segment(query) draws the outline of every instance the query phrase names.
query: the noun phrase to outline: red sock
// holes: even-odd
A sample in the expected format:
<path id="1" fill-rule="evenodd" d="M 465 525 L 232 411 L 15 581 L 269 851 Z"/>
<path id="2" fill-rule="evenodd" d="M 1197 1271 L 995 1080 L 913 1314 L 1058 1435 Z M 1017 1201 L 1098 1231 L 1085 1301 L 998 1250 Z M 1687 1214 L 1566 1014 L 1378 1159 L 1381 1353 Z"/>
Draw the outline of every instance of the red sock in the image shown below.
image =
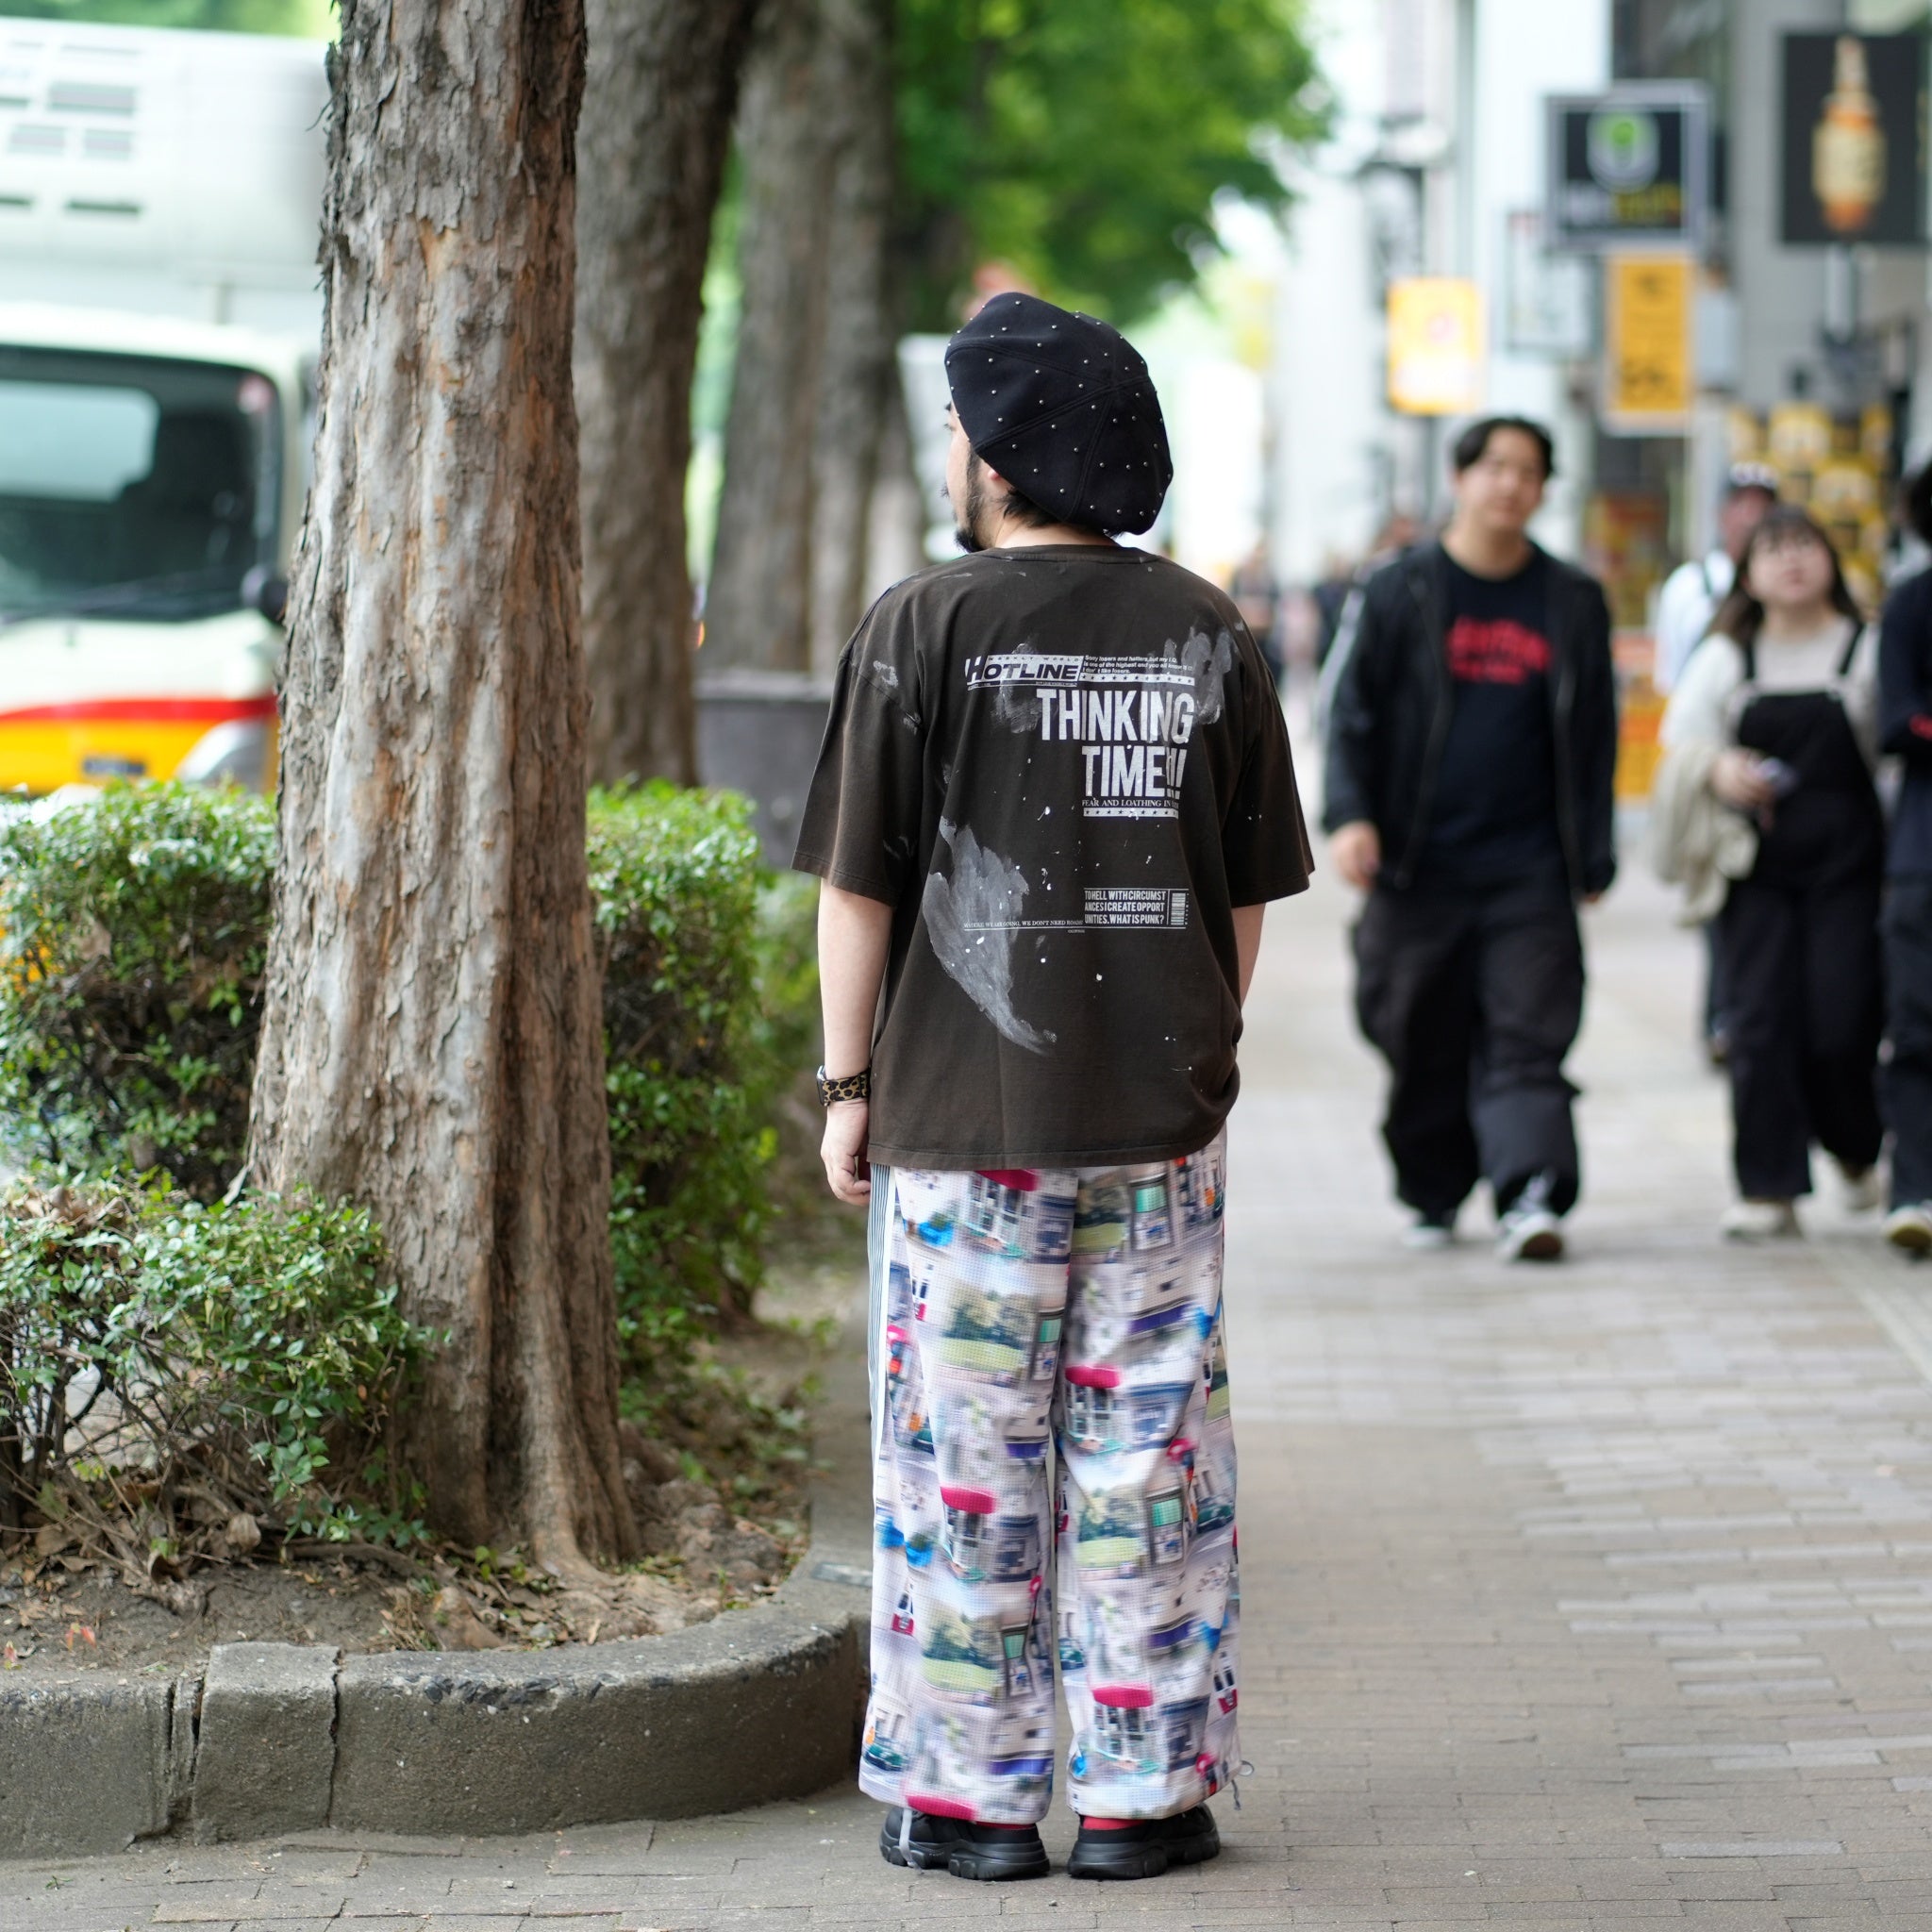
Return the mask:
<path id="1" fill-rule="evenodd" d="M 1087 1816 L 1082 1815 L 1081 1824 L 1083 1829 L 1101 1831 L 1129 1828 L 1141 1821 L 1134 1820 Z"/>

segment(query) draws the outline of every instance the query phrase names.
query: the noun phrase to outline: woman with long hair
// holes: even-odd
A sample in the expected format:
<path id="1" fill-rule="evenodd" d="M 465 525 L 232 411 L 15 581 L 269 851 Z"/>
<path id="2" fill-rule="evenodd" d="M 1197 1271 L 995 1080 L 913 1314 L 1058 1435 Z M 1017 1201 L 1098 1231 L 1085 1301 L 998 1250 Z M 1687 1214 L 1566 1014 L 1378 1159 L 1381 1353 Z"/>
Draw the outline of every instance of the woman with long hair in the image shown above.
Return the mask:
<path id="1" fill-rule="evenodd" d="M 1875 1170 L 1883 1136 L 1875 1083 L 1883 1008 L 1878 924 L 1886 825 L 1872 774 L 1875 761 L 1875 649 L 1825 531 L 1802 509 L 1782 506 L 1766 515 L 1744 548 L 1734 585 L 1690 659 L 1665 715 L 1661 734 L 1674 791 L 1702 785 L 1730 845 L 1718 932 L 1728 1002 L 1737 1200 L 1724 1217 L 1724 1233 L 1745 1241 L 1799 1234 L 1795 1200 L 1810 1191 L 1809 1145 L 1818 1141 L 1840 1169 L 1847 1207 L 1864 1210 L 1879 1204 Z"/>

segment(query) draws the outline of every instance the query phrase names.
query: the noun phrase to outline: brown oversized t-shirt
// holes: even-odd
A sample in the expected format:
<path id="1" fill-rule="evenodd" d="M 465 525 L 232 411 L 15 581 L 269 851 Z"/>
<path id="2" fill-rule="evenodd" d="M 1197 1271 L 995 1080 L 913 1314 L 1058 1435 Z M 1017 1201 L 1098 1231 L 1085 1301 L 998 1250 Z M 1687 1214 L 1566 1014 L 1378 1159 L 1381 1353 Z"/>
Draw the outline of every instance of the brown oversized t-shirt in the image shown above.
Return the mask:
<path id="1" fill-rule="evenodd" d="M 1311 860 L 1280 708 L 1263 659 L 1230 599 L 1165 558 L 1131 548 L 1059 545 L 989 551 L 930 568 L 887 591 L 865 617 L 840 662 L 829 724 L 803 820 L 795 867 L 895 908 L 874 1052 L 869 1143 L 877 1164 L 946 1169 L 1098 1165 L 1182 1158 L 1218 1133 L 1238 1091 L 1239 978 L 1232 908 L 1294 894 L 1307 886 Z"/>

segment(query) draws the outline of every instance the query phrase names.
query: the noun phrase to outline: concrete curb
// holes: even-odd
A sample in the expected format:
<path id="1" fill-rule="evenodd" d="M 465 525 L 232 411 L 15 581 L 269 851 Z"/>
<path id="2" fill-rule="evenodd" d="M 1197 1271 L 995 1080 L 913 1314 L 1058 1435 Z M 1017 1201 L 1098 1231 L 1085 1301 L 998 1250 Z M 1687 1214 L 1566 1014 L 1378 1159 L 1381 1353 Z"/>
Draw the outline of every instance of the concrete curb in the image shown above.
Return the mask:
<path id="1" fill-rule="evenodd" d="M 190 1829 L 203 1842 L 327 1828 L 490 1835 L 630 1819 L 689 1816 L 810 1793 L 850 1774 L 865 1693 L 871 1549 L 862 1334 L 846 1336 L 829 1371 L 815 1446 L 830 1471 L 813 1485 L 811 1546 L 791 1577 L 767 1601 L 661 1638 L 521 1653 L 408 1652 L 343 1657 L 330 1649 L 256 1642 L 214 1647 L 205 1671 L 174 1678 L 104 1679 L 103 1674 L 0 1678 L 0 1857 L 119 1851 L 138 1839 Z"/>

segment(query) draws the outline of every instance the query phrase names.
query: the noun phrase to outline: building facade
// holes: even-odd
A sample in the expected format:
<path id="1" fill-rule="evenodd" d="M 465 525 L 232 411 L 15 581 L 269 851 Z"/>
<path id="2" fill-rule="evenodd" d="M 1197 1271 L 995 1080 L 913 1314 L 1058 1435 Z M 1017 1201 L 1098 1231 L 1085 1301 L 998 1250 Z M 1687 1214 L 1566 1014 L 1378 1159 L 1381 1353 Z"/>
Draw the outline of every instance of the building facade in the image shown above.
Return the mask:
<path id="1" fill-rule="evenodd" d="M 1483 302 L 1480 408 L 1538 416 L 1555 430 L 1558 471 L 1535 534 L 1601 574 L 1610 589 L 1624 669 L 1639 677 L 1655 587 L 1674 561 L 1708 547 L 1724 470 L 1742 457 L 1773 463 L 1788 498 L 1811 504 L 1828 523 L 1869 597 L 1896 560 L 1884 514 L 1899 470 L 1932 454 L 1932 328 L 1927 328 L 1928 258 L 1922 233 L 1878 240 L 1788 240 L 1784 202 L 1820 169 L 1857 173 L 1924 139 L 1924 43 L 1897 42 L 1843 54 L 1823 106 L 1785 108 L 1786 36 L 1817 34 L 1825 58 L 1844 36 L 1907 34 L 1929 25 L 1922 0 L 1331 0 L 1316 16 L 1337 108 L 1333 139 L 1304 169 L 1281 288 L 1274 391 L 1273 544 L 1283 575 L 1305 584 L 1362 555 L 1391 512 L 1434 517 L 1445 510 L 1445 445 L 1459 419 L 1398 415 L 1386 398 L 1388 284 L 1411 274 L 1470 277 Z M 1546 97 L 1659 81 L 1696 83 L 1710 106 L 1709 223 L 1695 259 L 1691 406 L 1668 429 L 1626 434 L 1604 415 L 1604 270 L 1601 258 L 1551 255 L 1541 232 Z"/>

